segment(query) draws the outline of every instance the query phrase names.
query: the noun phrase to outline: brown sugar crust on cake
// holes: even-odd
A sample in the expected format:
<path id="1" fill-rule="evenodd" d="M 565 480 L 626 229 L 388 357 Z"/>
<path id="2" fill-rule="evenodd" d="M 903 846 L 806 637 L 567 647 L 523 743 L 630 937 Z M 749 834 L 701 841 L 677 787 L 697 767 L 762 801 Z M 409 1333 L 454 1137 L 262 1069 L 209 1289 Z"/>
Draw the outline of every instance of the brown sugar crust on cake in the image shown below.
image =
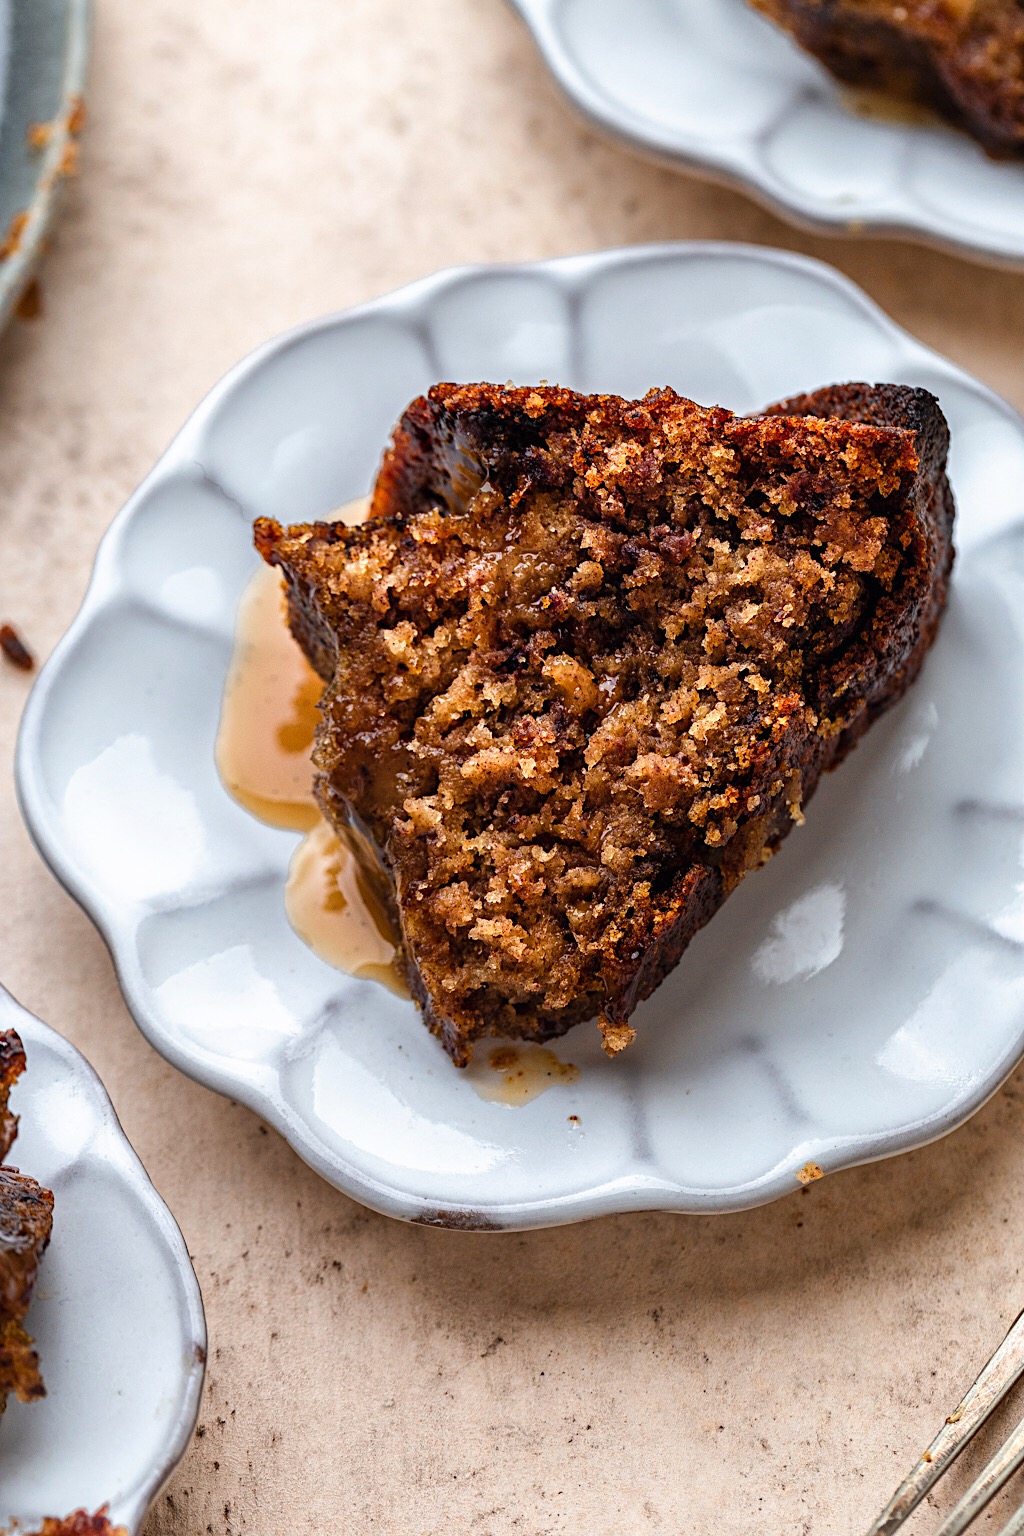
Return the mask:
<path id="1" fill-rule="evenodd" d="M 5 1159 L 15 1138 L 18 1120 L 9 1107 L 9 1094 L 14 1084 L 25 1068 L 25 1055 L 21 1040 L 15 1030 L 0 1031 L 0 1164 Z"/>
<path id="2" fill-rule="evenodd" d="M 327 684 L 314 754 L 317 796 L 329 820 L 365 831 L 392 883 L 412 991 L 452 1058 L 464 1064 L 477 1037 L 490 1033 L 544 1040 L 599 1014 L 607 1050 L 619 1051 L 634 1035 L 628 1019 L 743 875 L 764 861 L 795 822 L 820 777 L 912 680 L 935 633 L 951 561 L 952 502 L 945 478 L 946 422 L 926 391 L 857 385 L 828 390 L 751 419 L 701 407 L 664 389 L 636 402 L 551 388 L 438 385 L 406 411 L 385 458 L 365 525 L 256 523 L 257 548 L 285 573 L 292 630 Z"/>
<path id="3" fill-rule="evenodd" d="M 1024 10 L 1017 0 L 905 0 L 898 6 L 890 0 L 751 0 L 757 8 L 788 31 L 843 81 L 922 101 L 971 133 L 991 154 L 1006 157 L 1024 153 Z"/>
<path id="4" fill-rule="evenodd" d="M 53 1199 L 52 1193 L 14 1168 L 0 1168 L 0 1414 L 10 1393 L 25 1403 L 45 1395 L 38 1365 L 38 1357 L 23 1326 L 35 1285 L 41 1258 L 51 1238 Z"/>

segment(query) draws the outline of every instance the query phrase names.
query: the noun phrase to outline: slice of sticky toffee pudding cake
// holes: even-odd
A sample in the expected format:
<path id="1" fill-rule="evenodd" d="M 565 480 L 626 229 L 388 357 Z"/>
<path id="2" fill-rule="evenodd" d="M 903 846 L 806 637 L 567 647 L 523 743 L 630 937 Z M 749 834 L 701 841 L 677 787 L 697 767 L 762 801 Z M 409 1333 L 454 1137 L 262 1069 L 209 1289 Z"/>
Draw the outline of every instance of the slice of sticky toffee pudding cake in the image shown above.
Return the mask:
<path id="1" fill-rule="evenodd" d="M 610 1054 L 634 1038 L 628 1019 L 747 871 L 762 864 L 796 821 L 820 778 L 912 681 L 937 630 L 951 564 L 953 503 L 945 475 L 948 428 L 928 392 L 886 385 L 839 385 L 744 419 L 659 389 L 638 402 L 559 389 L 440 384 L 406 410 L 379 472 L 369 520 L 360 526 L 255 524 L 259 552 L 284 571 L 293 633 L 326 684 L 314 755 L 318 801 L 330 822 L 363 832 L 390 880 L 413 995 L 454 1061 L 464 1065 L 477 1038 L 492 1033 L 544 1041 L 595 1015 Z"/>
<path id="2" fill-rule="evenodd" d="M 9 1109 L 9 1097 L 11 1089 L 24 1070 L 26 1060 L 23 1045 L 15 1030 L 0 1031 L 0 1164 L 4 1161 L 15 1138 L 19 1118 Z"/>
<path id="3" fill-rule="evenodd" d="M 4 1409 L 7 1397 L 12 1393 L 26 1403 L 45 1395 L 36 1352 L 23 1324 L 30 1304 L 42 1256 L 49 1242 L 52 1223 L 53 1195 L 34 1180 L 9 1167 L 0 1169 L 0 1414 Z"/>
<path id="4" fill-rule="evenodd" d="M 23 1402 L 44 1396 L 37 1355 L 23 1325 L 30 1304 L 41 1259 L 51 1235 L 53 1199 L 51 1192 L 13 1168 L 0 1166 L 0 1415 L 4 1410 L 8 1396 L 13 1393 Z M 15 1031 L 0 1032 L 0 1159 L 9 1153 L 18 1122 L 8 1108 L 8 1093 L 25 1066 L 25 1055 L 20 1038 Z"/>
<path id="5" fill-rule="evenodd" d="M 863 0 L 752 0 L 754 6 L 790 33 L 840 79 L 850 84 L 885 91 L 895 98 L 918 100 L 966 130 L 995 157 L 1020 157 L 1024 152 L 1024 6 L 1017 0 Z"/>

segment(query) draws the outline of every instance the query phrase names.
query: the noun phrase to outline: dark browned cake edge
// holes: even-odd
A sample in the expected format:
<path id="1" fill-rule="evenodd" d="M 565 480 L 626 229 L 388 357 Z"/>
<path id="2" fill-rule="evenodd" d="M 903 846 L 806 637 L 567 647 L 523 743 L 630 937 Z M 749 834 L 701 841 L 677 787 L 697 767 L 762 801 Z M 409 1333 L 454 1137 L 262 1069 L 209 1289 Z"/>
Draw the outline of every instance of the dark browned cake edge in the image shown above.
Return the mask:
<path id="1" fill-rule="evenodd" d="M 919 604 L 916 637 L 905 616 L 901 624 L 897 593 L 883 599 L 877 614 L 889 632 L 888 646 L 879 652 L 876 683 L 865 715 L 852 733 L 846 733 L 830 766 L 835 766 L 877 717 L 891 706 L 914 681 L 934 640 L 947 599 L 949 581 L 954 559 L 952 532 L 956 506 L 945 470 L 950 438 L 948 426 L 934 398 L 927 391 L 889 384 L 849 383 L 790 398 L 770 406 L 764 414 L 830 417 L 911 431 L 920 463 L 916 492 L 917 510 L 924 539 L 917 575 L 916 599 Z M 886 680 L 886 667 L 893 669 Z"/>
<path id="2" fill-rule="evenodd" d="M 37 1355 L 23 1325 L 32 1297 L 41 1259 L 51 1237 L 53 1197 L 51 1192 L 14 1168 L 0 1168 L 0 1414 L 12 1392 L 24 1403 L 45 1396 Z"/>
<path id="3" fill-rule="evenodd" d="M 0 1166 L 0 1416 L 5 1409 L 7 1397 L 12 1393 L 25 1402 L 45 1396 L 36 1350 L 22 1325 L 32 1297 L 40 1261 L 51 1237 L 53 1194 L 14 1168 Z M 26 1066 L 25 1050 L 16 1030 L 0 1031 L 0 1164 L 7 1155 L 16 1136 L 18 1119 L 9 1109 L 9 1093 Z"/>
<path id="4" fill-rule="evenodd" d="M 972 136 L 996 159 L 1024 155 L 1024 14 L 993 5 L 980 5 L 968 18 L 933 2 L 925 5 L 916 0 L 902 7 L 852 7 L 847 0 L 750 0 L 755 7 L 787 31 L 839 79 L 851 85 L 882 90 L 895 97 L 920 101 Z"/>
<path id="5" fill-rule="evenodd" d="M 18 1119 L 9 1108 L 9 1094 L 14 1084 L 25 1069 L 25 1051 L 16 1030 L 0 1031 L 0 1164 L 6 1159 L 16 1135 Z"/>
<path id="6" fill-rule="evenodd" d="M 926 391 L 888 384 L 853 383 L 833 386 L 777 402 L 764 410 L 763 415 L 830 417 L 882 427 L 896 427 L 913 433 L 920 464 L 914 500 L 925 538 L 915 580 L 919 618 L 911 623 L 912 606 L 906 589 L 883 598 L 876 613 L 875 633 L 886 636 L 871 658 L 873 680 L 866 697 L 867 706 L 848 729 L 834 739 L 830 749 L 803 766 L 801 804 L 805 808 L 824 773 L 835 769 L 871 726 L 913 684 L 934 641 L 946 602 L 954 555 L 952 536 L 955 507 L 945 468 L 949 442 L 948 427 L 935 399 Z M 650 995 L 675 966 L 695 935 L 718 910 L 730 890 L 720 882 L 704 884 L 676 925 L 649 954 L 632 990 L 606 1011 L 623 1026 L 637 1003 Z M 779 822 L 768 842 L 776 849 L 795 824 L 788 816 Z M 851 676 L 857 657 L 849 657 Z"/>

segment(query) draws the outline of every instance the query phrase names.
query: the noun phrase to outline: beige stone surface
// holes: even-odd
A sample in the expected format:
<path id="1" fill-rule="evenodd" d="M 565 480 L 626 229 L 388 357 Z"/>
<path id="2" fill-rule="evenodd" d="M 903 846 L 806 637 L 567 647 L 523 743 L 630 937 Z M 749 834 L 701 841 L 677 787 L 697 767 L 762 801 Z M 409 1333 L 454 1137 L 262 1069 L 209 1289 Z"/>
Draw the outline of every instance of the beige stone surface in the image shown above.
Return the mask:
<path id="1" fill-rule="evenodd" d="M 527 1235 L 457 1234 L 400 1225 L 364 1211 L 320 1182 L 254 1115 L 180 1077 L 149 1048 L 127 1015 L 102 940 L 37 859 L 16 812 L 10 765 L 26 680 L 6 666 L 0 669 L 0 976 L 23 1001 L 79 1044 L 101 1072 L 130 1137 L 185 1230 L 206 1300 L 212 1356 L 198 1434 L 146 1527 L 147 1536 L 291 1532 L 607 1536 L 652 1531 L 704 1536 L 773 1532 L 858 1536 L 1024 1299 L 1024 1098 L 1019 1076 L 963 1131 L 918 1154 L 831 1178 L 767 1209 L 721 1220 L 639 1215 Z M 562 102 L 512 11 L 495 0 L 99 0 L 82 169 L 44 273 L 44 317 L 15 325 L 0 344 L 0 608 L 45 655 L 76 610 L 102 530 L 197 401 L 232 363 L 273 332 L 453 262 L 543 256 L 653 238 L 726 237 L 808 250 L 844 269 L 905 325 L 1024 407 L 1024 281 L 901 244 L 808 239 L 734 194 L 649 166 L 594 136 Z"/>

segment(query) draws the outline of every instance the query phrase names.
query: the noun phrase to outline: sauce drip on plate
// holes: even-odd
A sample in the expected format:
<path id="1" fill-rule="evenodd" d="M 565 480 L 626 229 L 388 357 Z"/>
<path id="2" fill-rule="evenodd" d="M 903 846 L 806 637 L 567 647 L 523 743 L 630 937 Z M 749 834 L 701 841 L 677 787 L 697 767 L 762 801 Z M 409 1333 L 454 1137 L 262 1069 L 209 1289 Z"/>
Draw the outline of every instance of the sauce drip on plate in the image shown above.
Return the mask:
<path id="1" fill-rule="evenodd" d="M 409 991 L 396 963 L 397 942 L 385 904 L 379 899 L 367 871 L 368 857 L 360 854 L 356 833 L 341 837 L 321 818 L 297 847 L 291 861 L 285 889 L 285 909 L 292 928 L 326 962 L 353 975 L 376 980 L 406 998 Z"/>
<path id="2" fill-rule="evenodd" d="M 249 812 L 273 826 L 305 831 L 314 827 L 321 817 L 312 794 L 311 748 L 318 715 L 317 705 L 324 687 L 290 635 L 285 616 L 283 587 L 279 571 L 262 565 L 244 591 L 238 613 L 235 650 L 226 686 L 216 747 L 217 767 L 225 787 Z"/>
<path id="3" fill-rule="evenodd" d="M 405 997 L 409 994 L 397 960 L 398 942 L 386 904 L 377 893 L 374 861 L 355 832 L 341 839 L 323 819 L 313 797 L 311 751 L 323 685 L 290 635 L 280 572 L 262 565 L 250 582 L 239 605 L 235 649 L 226 685 L 216 748 L 217 769 L 228 792 L 251 813 L 270 825 L 306 833 L 292 858 L 285 889 L 285 910 L 295 932 L 326 962 L 355 976 L 373 978 Z M 342 508 L 338 519 L 352 525 L 366 517 L 367 497 Z"/>
<path id="4" fill-rule="evenodd" d="M 474 1089 L 483 1099 L 516 1107 L 526 1104 L 547 1090 L 560 1084 L 571 1084 L 579 1079 L 579 1068 L 561 1060 L 552 1050 L 538 1044 L 526 1042 L 508 1042 L 485 1049 L 482 1043 L 477 1046 L 472 1063 L 464 1070 Z"/>
<path id="5" fill-rule="evenodd" d="M 899 126 L 926 127 L 949 127 L 948 123 L 932 107 L 908 94 L 865 86 L 842 84 L 840 88 L 842 97 L 851 110 L 859 116 L 879 122 Z"/>

